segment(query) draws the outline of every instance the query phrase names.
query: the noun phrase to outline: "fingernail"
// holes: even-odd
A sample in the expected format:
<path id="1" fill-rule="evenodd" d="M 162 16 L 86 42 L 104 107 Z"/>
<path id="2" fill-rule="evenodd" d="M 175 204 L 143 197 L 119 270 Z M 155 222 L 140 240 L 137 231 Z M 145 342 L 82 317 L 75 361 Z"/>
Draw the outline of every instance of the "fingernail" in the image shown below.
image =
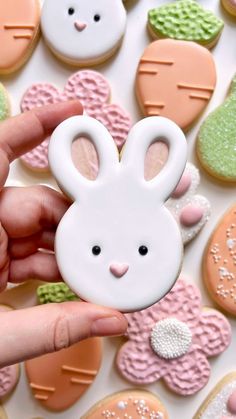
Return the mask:
<path id="1" fill-rule="evenodd" d="M 121 318 L 117 317 L 113 316 L 115 317 L 105 317 L 98 319 L 94 321 L 91 327 L 91 332 L 93 336 L 112 336 L 123 335 L 125 332 L 127 328 L 127 323 L 125 319 L 126 318 L 119 317 Z"/>

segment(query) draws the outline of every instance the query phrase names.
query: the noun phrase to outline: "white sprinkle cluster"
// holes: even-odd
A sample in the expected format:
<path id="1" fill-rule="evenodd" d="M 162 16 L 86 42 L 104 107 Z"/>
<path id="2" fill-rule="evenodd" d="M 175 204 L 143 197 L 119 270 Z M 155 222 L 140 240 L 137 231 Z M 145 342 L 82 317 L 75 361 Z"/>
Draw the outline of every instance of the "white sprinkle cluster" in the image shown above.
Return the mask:
<path id="1" fill-rule="evenodd" d="M 152 330 L 150 339 L 152 348 L 155 353 L 162 358 L 167 359 L 174 359 L 184 355 L 188 352 L 192 341 L 192 334 L 188 326 L 184 323 L 175 318 L 166 318 L 156 323 Z"/>

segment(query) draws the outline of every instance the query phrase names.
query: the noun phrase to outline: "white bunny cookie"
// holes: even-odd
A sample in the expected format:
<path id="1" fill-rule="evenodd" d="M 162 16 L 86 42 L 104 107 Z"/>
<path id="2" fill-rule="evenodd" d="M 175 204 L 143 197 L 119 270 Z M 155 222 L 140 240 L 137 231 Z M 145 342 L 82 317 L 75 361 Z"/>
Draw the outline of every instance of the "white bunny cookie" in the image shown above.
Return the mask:
<path id="1" fill-rule="evenodd" d="M 174 218 L 164 205 L 179 181 L 186 163 L 187 146 L 184 134 L 174 122 L 162 117 L 148 117 L 137 123 L 130 131 L 120 161 L 115 143 L 106 128 L 96 120 L 87 116 L 76 116 L 65 121 L 57 127 L 52 136 L 49 147 L 49 161 L 52 172 L 65 193 L 75 201 L 63 217 L 57 229 L 55 248 L 59 268 L 64 279 L 73 291 L 84 300 L 114 308 L 124 312 L 140 310 L 153 304 L 159 300 L 170 290 L 178 276 L 182 258 L 182 240 L 179 228 Z M 96 147 L 100 164 L 98 176 L 94 181 L 86 179 L 77 171 L 72 162 L 71 151 L 72 141 L 80 136 L 85 136 L 91 139 Z M 147 150 L 151 143 L 159 139 L 167 143 L 169 150 L 168 160 L 162 171 L 150 181 L 144 179 L 144 163 Z"/>
<path id="2" fill-rule="evenodd" d="M 41 28 L 46 42 L 56 56 L 66 62 L 76 65 L 95 65 L 109 58 L 118 48 L 122 41 L 126 27 L 126 11 L 121 0 L 56 0 L 45 0 L 42 9 Z"/>

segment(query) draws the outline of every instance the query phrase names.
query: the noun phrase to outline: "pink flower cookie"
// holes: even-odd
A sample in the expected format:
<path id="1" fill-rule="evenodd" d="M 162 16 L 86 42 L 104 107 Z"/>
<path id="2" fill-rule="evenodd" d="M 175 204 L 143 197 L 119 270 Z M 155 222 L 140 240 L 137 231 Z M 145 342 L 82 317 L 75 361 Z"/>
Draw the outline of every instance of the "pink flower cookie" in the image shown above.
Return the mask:
<path id="1" fill-rule="evenodd" d="M 131 127 L 131 119 L 128 113 L 117 104 L 110 104 L 111 89 L 107 81 L 100 73 L 90 70 L 82 70 L 72 75 L 68 80 L 62 92 L 54 86 L 48 83 L 40 83 L 32 85 L 26 92 L 23 97 L 21 104 L 21 108 L 23 112 L 32 109 L 32 108 L 68 100 L 79 99 L 83 105 L 85 113 L 101 122 L 108 130 L 112 136 L 119 150 L 124 143 Z M 38 171 L 49 171 L 48 160 L 48 151 L 49 137 L 43 143 L 31 151 L 25 154 L 21 159 L 30 169 Z"/>
<path id="2" fill-rule="evenodd" d="M 7 366 L 0 369 L 0 399 L 2 399 L 8 396 L 12 393 L 16 386 L 19 380 L 20 373 L 20 369 L 18 364 L 14 364 L 16 365 Z M 12 308 L 1 304 L 0 307 L 0 313 L 12 310 Z M 0 412 L 0 419 L 1 417 L 1 410 Z"/>
<path id="3" fill-rule="evenodd" d="M 210 374 L 210 365 L 207 358 L 220 354 L 229 346 L 231 339 L 231 327 L 226 318 L 218 311 L 211 309 L 203 309 L 201 305 L 201 294 L 195 285 L 186 283 L 183 279 L 179 279 L 173 289 L 159 302 L 145 310 L 127 315 L 129 324 L 127 333 L 128 341 L 120 349 L 117 356 L 117 365 L 120 372 L 130 382 L 143 385 L 152 383 L 162 378 L 167 386 L 174 392 L 183 396 L 192 395 L 204 387 L 208 381 Z"/>

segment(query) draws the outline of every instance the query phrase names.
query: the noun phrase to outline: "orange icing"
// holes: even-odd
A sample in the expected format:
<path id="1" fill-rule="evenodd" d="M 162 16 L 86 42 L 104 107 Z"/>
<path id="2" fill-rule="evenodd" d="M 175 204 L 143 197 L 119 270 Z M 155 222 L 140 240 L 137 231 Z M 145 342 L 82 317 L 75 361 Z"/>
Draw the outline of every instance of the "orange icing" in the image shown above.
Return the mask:
<path id="1" fill-rule="evenodd" d="M 99 338 L 92 338 L 78 343 L 68 348 L 55 353 L 48 354 L 25 362 L 27 377 L 35 398 L 46 408 L 53 411 L 61 411 L 67 409 L 77 401 L 93 382 L 97 374 L 100 367 L 102 353 L 101 346 L 101 342 Z"/>
<path id="2" fill-rule="evenodd" d="M 179 41 L 168 39 L 154 41 L 145 50 L 138 67 L 136 79 L 136 90 L 137 96 L 142 112 L 146 116 L 158 115 L 168 117 L 177 123 L 182 129 L 187 130 L 204 109 L 211 97 L 216 84 L 216 73 L 214 61 L 211 53 L 205 48 L 193 42 Z"/>
<path id="3" fill-rule="evenodd" d="M 123 392 L 117 393 L 111 396 L 106 398 L 93 407 L 82 419 L 98 419 L 100 418 L 105 419 L 109 418 L 118 419 L 128 418 L 137 419 L 149 418 L 162 419 L 168 419 L 168 415 L 166 409 L 157 397 L 150 393 L 146 391 L 140 390 L 128 390 Z"/>
<path id="4" fill-rule="evenodd" d="M 236 203 L 223 217 L 210 239 L 206 248 L 203 263 L 203 267 L 204 279 L 209 292 L 216 303 L 228 312 L 236 316 Z"/>
<path id="5" fill-rule="evenodd" d="M 17 70 L 25 61 L 28 57 L 33 47 L 39 31 L 40 9 L 38 0 L 22 0 L 18 1 L 14 0 L 0 1 L 0 73 L 6 73 Z"/>

